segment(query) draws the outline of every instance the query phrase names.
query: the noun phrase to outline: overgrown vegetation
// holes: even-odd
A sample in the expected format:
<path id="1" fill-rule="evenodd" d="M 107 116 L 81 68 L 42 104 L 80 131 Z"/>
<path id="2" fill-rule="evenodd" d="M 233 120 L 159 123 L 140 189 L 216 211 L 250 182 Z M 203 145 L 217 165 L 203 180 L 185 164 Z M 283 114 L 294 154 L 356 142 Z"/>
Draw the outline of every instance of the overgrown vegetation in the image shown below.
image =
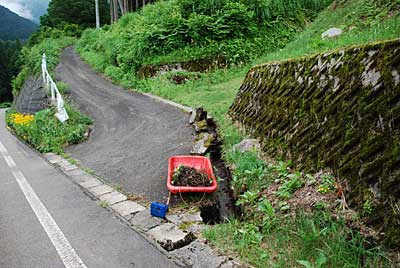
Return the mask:
<path id="1" fill-rule="evenodd" d="M 307 268 L 338 267 L 390 267 L 390 261 L 384 256 L 379 248 L 368 247 L 366 241 L 359 233 L 352 231 L 341 221 L 332 220 L 328 213 L 320 212 L 310 215 L 300 213 L 295 217 L 286 217 L 282 218 L 274 214 L 273 210 L 262 204 L 260 211 L 264 211 L 267 219 L 262 227 L 251 221 L 231 220 L 229 222 L 206 229 L 204 233 L 205 237 L 211 241 L 213 245 L 225 251 L 235 254 L 255 267 L 303 267 Z"/>
<path id="2" fill-rule="evenodd" d="M 64 123 L 59 122 L 57 118 L 54 115 L 56 111 L 52 108 L 46 109 L 38 112 L 34 115 L 24 115 L 19 113 L 12 109 L 7 111 L 7 115 L 6 120 L 7 124 L 17 135 L 30 144 L 39 151 L 43 153 L 48 152 L 63 153 L 63 147 L 71 144 L 75 144 L 83 141 L 86 137 L 85 135 L 87 128 L 92 122 L 89 118 L 81 114 L 67 104 L 65 107 L 70 119 Z"/>
<path id="3" fill-rule="evenodd" d="M 118 23 L 111 26 L 106 26 L 99 30 L 87 29 L 78 43 L 77 49 L 81 54 L 96 70 L 104 72 L 108 76 L 129 87 L 137 85 L 138 81 L 132 74 L 137 72 L 141 65 L 146 62 L 174 61 L 178 60 L 195 59 L 213 56 L 222 56 L 228 64 L 242 64 L 257 56 L 269 51 L 282 47 L 311 19 L 321 10 L 329 4 L 332 0 L 263 0 L 253 1 L 231 0 L 206 1 L 201 0 L 173 0 L 169 1 L 160 1 L 152 5 L 145 6 L 140 12 L 132 13 L 122 17 Z"/>
<path id="4" fill-rule="evenodd" d="M 268 165 L 259 159 L 256 152 L 242 153 L 231 149 L 233 144 L 240 140 L 240 136 L 224 119 L 221 114 L 225 140 L 225 159 L 234 169 L 232 188 L 239 198 L 237 204 L 242 206 L 243 218 L 209 228 L 204 233 L 211 243 L 224 251 L 229 252 L 258 267 L 395 267 L 399 260 L 388 259 L 383 249 L 377 247 L 357 231 L 351 230 L 340 215 L 345 205 L 338 195 L 344 193 L 331 174 L 323 174 L 318 177 L 289 170 L 290 163 L 280 162 Z M 398 38 L 400 34 L 400 26 L 399 2 L 394 1 L 355 0 L 353 1 L 336 1 L 318 16 L 314 23 L 283 49 L 257 59 L 255 63 L 296 57 L 336 48 L 384 39 Z M 229 88 L 238 77 L 242 75 L 239 70 L 229 70 L 227 79 L 215 83 L 210 82 L 203 95 L 211 99 L 214 94 L 220 96 L 224 94 L 228 99 L 236 88 Z M 151 92 L 161 92 L 162 96 L 178 100 L 188 100 L 185 89 L 205 81 L 190 81 L 184 85 L 169 87 L 170 95 L 157 88 L 151 86 Z M 344 33 L 335 39 L 323 40 L 320 33 L 331 27 L 343 28 Z M 373 208 L 370 202 L 365 202 L 362 211 L 352 214 L 350 221 L 371 215 Z M 298 199 L 308 199 L 309 192 L 318 197 L 313 206 L 304 207 Z M 148 84 L 155 85 L 160 81 L 169 84 L 164 77 L 149 80 Z M 221 107 L 215 108 L 209 105 L 211 111 L 223 114 Z M 205 99 L 198 97 L 193 101 L 197 105 Z M 213 75 L 202 75 L 203 79 L 210 79 Z M 331 202 L 320 201 L 327 197 Z M 221 94 L 221 88 L 226 90 Z"/>
<path id="5" fill-rule="evenodd" d="M 382 249 L 372 244 L 358 232 L 350 229 L 347 222 L 339 215 L 342 203 L 340 187 L 333 176 L 328 173 L 306 174 L 291 169 L 291 163 L 279 162 L 270 165 L 260 159 L 257 150 L 242 152 L 231 149 L 225 152 L 225 159 L 230 165 L 234 165 L 233 176 L 231 186 L 237 199 L 236 204 L 242 209 L 242 216 L 238 219 L 232 219 L 226 223 L 207 228 L 203 234 L 213 245 L 224 251 L 236 255 L 244 261 L 256 267 L 381 267 L 390 267 L 391 263 Z M 296 196 L 297 191 L 301 192 Z"/>
<path id="6" fill-rule="evenodd" d="M 400 37 L 400 31 L 399 27 L 400 23 L 400 2 L 396 0 L 352 0 L 350 1 L 338 0 L 320 14 L 313 24 L 311 25 L 292 42 L 288 44 L 285 48 L 274 53 L 269 54 L 256 60 L 255 63 L 262 63 L 270 61 L 280 60 L 299 57 L 313 54 L 324 51 L 352 45 L 362 44 L 375 41 L 391 39 Z M 343 34 L 336 38 L 323 40 L 320 33 L 332 27 L 337 27 L 343 30 Z"/>
<path id="7" fill-rule="evenodd" d="M 35 41 L 29 41 L 27 45 L 22 48 L 18 61 L 22 64 L 22 69 L 13 82 L 13 93 L 14 97 L 18 96 L 25 80 L 30 74 L 36 75 L 41 74 L 41 63 L 43 53 L 46 53 L 47 64 L 48 70 L 54 78 L 54 70 L 59 60 L 59 56 L 63 48 L 74 43 L 76 39 L 72 36 L 68 35 L 64 32 L 55 28 L 46 28 L 39 31 L 40 35 L 34 35 Z"/>

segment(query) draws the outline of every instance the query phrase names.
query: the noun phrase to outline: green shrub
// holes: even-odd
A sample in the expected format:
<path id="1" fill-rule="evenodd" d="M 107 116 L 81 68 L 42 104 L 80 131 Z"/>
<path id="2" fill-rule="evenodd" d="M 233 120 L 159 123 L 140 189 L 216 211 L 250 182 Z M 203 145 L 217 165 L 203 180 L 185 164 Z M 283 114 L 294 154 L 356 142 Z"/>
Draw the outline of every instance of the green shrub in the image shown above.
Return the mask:
<path id="1" fill-rule="evenodd" d="M 4 103 L 0 103 L 0 109 L 7 108 L 11 107 L 11 103 L 9 102 L 2 102 Z"/>
<path id="2" fill-rule="evenodd" d="M 125 73 L 135 74 L 138 69 L 142 64 L 150 59 L 169 59 L 184 58 L 201 58 L 209 56 L 224 56 L 229 63 L 241 64 L 265 52 L 281 46 L 289 41 L 296 31 L 304 26 L 305 22 L 312 18 L 316 12 L 327 6 L 332 0 L 317 1 L 309 0 L 281 0 L 261 1 L 227 0 L 173 0 L 169 1 L 160 1 L 152 5 L 147 5 L 139 12 L 128 14 L 122 17 L 118 23 L 95 30 L 91 29 L 85 30 L 77 46 L 78 52 L 97 70 L 103 71 L 111 65 L 121 69 Z M 112 77 L 120 82 L 121 78 Z"/>
<path id="3" fill-rule="evenodd" d="M 31 74 L 37 75 L 41 74 L 41 67 L 42 57 L 43 53 L 46 53 L 47 65 L 48 70 L 54 77 L 54 73 L 52 72 L 58 63 L 60 54 L 63 48 L 74 43 L 75 38 L 67 36 L 63 36 L 61 31 L 61 36 L 56 37 L 52 38 L 46 38 L 41 40 L 41 42 L 31 47 L 25 45 L 22 49 L 19 57 L 19 61 L 23 65 L 22 69 L 12 83 L 13 87 L 13 94 L 15 99 L 17 97 L 27 77 Z"/>

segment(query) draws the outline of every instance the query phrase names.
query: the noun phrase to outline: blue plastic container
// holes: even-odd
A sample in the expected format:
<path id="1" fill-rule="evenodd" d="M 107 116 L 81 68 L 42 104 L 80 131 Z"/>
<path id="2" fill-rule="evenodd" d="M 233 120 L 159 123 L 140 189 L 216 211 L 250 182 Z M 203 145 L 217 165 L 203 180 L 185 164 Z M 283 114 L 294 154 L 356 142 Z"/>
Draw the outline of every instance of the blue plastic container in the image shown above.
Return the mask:
<path id="1" fill-rule="evenodd" d="M 165 218 L 168 210 L 169 206 L 165 204 L 161 204 L 156 202 L 152 202 L 150 208 L 150 212 L 152 216 L 161 218 Z"/>

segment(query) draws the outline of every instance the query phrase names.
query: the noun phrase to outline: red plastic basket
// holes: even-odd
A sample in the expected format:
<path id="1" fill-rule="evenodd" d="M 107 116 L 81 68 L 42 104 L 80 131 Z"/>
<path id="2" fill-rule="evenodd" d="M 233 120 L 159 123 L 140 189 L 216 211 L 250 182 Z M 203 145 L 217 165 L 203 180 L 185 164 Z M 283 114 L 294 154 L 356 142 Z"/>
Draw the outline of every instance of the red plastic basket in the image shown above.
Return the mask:
<path id="1" fill-rule="evenodd" d="M 202 193 L 214 193 L 217 189 L 217 183 L 212 167 L 210 160 L 208 158 L 201 156 L 175 156 L 169 158 L 168 172 L 167 187 L 172 194 L 193 192 Z M 181 165 L 191 167 L 200 170 L 205 170 L 209 178 L 212 178 L 212 185 L 205 187 L 181 186 L 176 186 L 172 185 L 172 179 L 174 170 Z"/>

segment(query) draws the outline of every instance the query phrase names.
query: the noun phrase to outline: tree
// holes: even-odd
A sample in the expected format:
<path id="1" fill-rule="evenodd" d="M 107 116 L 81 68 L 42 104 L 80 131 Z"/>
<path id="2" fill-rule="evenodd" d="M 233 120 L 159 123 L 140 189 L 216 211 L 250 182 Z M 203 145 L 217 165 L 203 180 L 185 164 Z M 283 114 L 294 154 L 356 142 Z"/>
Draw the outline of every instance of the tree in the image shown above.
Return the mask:
<path id="1" fill-rule="evenodd" d="M 48 11 L 48 15 L 40 19 L 43 26 L 48 26 L 52 27 L 57 26 L 63 23 L 67 23 L 80 25 L 86 27 L 94 27 L 96 22 L 95 11 L 95 0 L 52 0 L 49 4 Z M 102 24 L 109 23 L 109 5 L 106 0 L 99 0 L 99 4 L 100 20 Z"/>
<path id="2" fill-rule="evenodd" d="M 18 39 L 15 41 L 0 41 L 0 102 L 12 101 L 12 96 L 11 81 L 13 77 L 18 74 L 19 68 L 17 64 L 17 60 L 19 52 L 21 48 L 21 44 Z"/>

